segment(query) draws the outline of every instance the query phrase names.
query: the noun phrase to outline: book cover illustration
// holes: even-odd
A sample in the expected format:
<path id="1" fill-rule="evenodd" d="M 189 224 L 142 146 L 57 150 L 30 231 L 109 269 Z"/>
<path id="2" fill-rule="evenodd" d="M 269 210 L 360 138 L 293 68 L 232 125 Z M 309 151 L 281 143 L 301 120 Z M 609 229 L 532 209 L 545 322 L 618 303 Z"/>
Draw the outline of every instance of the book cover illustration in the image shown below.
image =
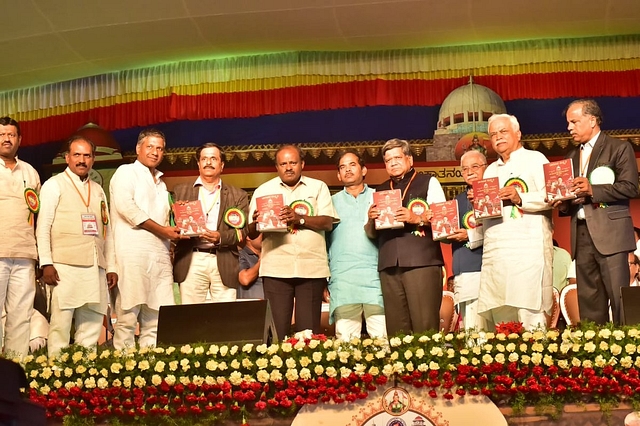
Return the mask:
<path id="1" fill-rule="evenodd" d="M 495 177 L 475 181 L 472 185 L 474 196 L 473 204 L 474 206 L 474 214 L 477 220 L 501 217 L 503 205 L 498 193 L 500 188 L 499 178 Z"/>
<path id="2" fill-rule="evenodd" d="M 438 241 L 443 240 L 459 231 L 458 204 L 457 200 L 453 199 L 448 201 L 437 203 L 431 203 L 430 208 L 433 213 L 433 217 L 431 219 L 431 227 L 433 240 Z"/>
<path id="3" fill-rule="evenodd" d="M 546 191 L 548 200 L 553 201 L 562 201 L 576 198 L 576 196 L 571 190 L 574 177 L 573 164 L 571 159 L 566 159 L 558 161 L 552 162 L 543 165 L 545 180 Z"/>
<path id="4" fill-rule="evenodd" d="M 395 220 L 395 212 L 402 207 L 402 202 L 401 191 L 398 189 L 393 190 L 377 191 L 373 193 L 373 201 L 377 208 L 380 212 L 380 216 L 375 221 L 375 229 L 381 230 L 382 229 L 398 229 L 404 227 L 404 223 Z"/>
<path id="5" fill-rule="evenodd" d="M 287 232 L 287 222 L 279 220 L 279 215 L 282 208 L 285 204 L 283 194 L 273 194 L 256 198 L 256 210 L 259 212 L 256 226 L 259 232 Z"/>
<path id="6" fill-rule="evenodd" d="M 201 201 L 197 200 L 192 201 L 178 201 L 173 204 L 172 207 L 174 214 L 175 225 L 179 228 L 181 234 L 188 236 L 197 236 L 206 232 L 206 218 L 203 210 Z"/>

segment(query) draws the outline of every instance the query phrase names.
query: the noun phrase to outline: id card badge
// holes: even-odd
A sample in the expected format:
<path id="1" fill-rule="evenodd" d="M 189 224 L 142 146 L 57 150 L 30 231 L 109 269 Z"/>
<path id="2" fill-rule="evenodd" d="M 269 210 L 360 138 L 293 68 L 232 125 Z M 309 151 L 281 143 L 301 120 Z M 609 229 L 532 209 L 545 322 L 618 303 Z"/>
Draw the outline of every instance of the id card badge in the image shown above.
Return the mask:
<path id="1" fill-rule="evenodd" d="M 83 235 L 91 235 L 95 236 L 99 235 L 96 215 L 91 213 L 87 213 L 85 214 L 81 214 L 81 218 L 82 224 Z"/>

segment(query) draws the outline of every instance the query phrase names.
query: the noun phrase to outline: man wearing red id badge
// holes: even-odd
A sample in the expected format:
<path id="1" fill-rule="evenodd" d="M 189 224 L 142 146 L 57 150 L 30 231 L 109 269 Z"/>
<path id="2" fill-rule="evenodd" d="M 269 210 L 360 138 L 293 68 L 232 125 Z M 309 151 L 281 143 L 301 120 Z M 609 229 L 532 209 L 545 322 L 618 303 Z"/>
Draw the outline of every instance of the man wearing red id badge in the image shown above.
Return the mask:
<path id="1" fill-rule="evenodd" d="M 107 290 L 117 285 L 116 263 L 105 192 L 100 185 L 88 178 L 95 159 L 95 145 L 84 137 L 76 136 L 69 140 L 65 157 L 68 166 L 65 171 L 51 178 L 43 185 L 41 193 L 41 206 L 36 234 L 44 283 L 53 286 L 51 300 L 51 315 L 48 342 L 48 353 L 50 357 L 59 354 L 60 350 L 69 345 L 72 320 L 75 319 L 75 329 L 74 342 L 88 348 L 95 348 L 101 332 L 108 301 Z"/>

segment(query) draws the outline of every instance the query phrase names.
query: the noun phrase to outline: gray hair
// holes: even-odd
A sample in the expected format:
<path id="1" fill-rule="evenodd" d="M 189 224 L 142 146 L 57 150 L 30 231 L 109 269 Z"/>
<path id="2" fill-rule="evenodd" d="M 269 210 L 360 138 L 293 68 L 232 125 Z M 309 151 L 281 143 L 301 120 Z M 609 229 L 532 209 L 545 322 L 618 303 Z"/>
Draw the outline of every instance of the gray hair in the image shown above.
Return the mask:
<path id="1" fill-rule="evenodd" d="M 395 138 L 387 141 L 383 146 L 381 150 L 381 154 L 383 158 L 386 152 L 393 149 L 397 148 L 401 148 L 404 155 L 408 156 L 412 156 L 409 142 L 405 140 Z"/>
<path id="2" fill-rule="evenodd" d="M 507 118 L 510 122 L 513 131 L 516 132 L 520 130 L 520 125 L 516 117 L 512 115 L 508 114 L 493 114 L 488 120 L 488 126 L 492 126 L 491 125 L 492 122 L 498 119 L 502 119 Z"/>
<path id="3" fill-rule="evenodd" d="M 477 157 L 481 160 L 482 164 L 487 164 L 487 160 L 485 155 L 481 152 L 477 150 L 473 149 L 466 152 L 462 155 L 460 161 L 460 165 L 465 159 L 465 158 L 473 156 Z"/>

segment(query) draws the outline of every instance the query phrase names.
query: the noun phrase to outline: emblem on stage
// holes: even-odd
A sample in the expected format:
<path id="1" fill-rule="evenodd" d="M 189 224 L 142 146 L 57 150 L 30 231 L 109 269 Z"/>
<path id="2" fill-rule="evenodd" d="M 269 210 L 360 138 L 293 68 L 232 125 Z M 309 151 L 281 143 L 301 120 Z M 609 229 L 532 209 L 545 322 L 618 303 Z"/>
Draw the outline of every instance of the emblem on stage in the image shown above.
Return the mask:
<path id="1" fill-rule="evenodd" d="M 383 407 L 387 413 L 396 416 L 401 416 L 408 411 L 411 402 L 411 398 L 409 394 L 405 389 L 398 387 L 392 387 L 385 392 L 383 396 Z"/>

